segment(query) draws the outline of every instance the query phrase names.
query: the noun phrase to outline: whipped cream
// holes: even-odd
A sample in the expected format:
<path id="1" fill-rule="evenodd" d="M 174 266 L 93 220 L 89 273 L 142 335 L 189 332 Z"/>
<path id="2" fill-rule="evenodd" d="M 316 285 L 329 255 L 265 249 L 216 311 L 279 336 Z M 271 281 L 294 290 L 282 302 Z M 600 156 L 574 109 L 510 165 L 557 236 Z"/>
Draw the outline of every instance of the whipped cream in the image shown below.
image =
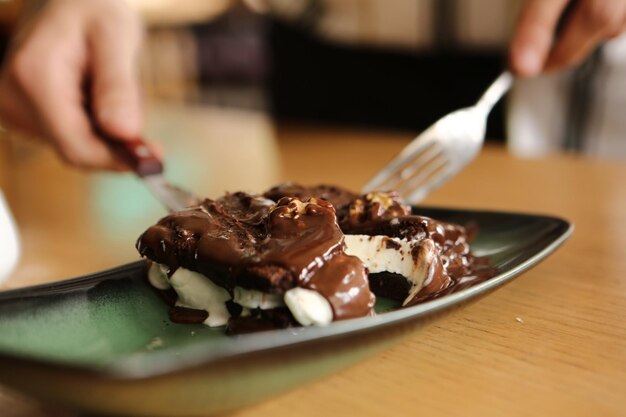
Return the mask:
<path id="1" fill-rule="evenodd" d="M 178 268 L 175 272 L 169 279 L 169 283 L 178 295 L 177 306 L 197 309 L 207 311 L 209 315 L 203 323 L 211 327 L 226 325 L 230 316 L 226 306 L 225 302 L 231 299 L 230 294 L 225 289 L 214 284 L 210 279 L 199 273 L 182 268 Z"/>
<path id="2" fill-rule="evenodd" d="M 345 235 L 346 253 L 357 257 L 368 267 L 370 273 L 388 272 L 403 275 L 412 285 L 411 293 L 422 288 L 428 275 L 429 268 L 436 254 L 436 249 L 432 239 L 410 240 L 378 235 L 373 236 L 365 235 Z"/>
<path id="3" fill-rule="evenodd" d="M 178 294 L 177 306 L 207 311 L 209 315 L 203 323 L 211 327 L 221 326 L 227 324 L 230 315 L 226 307 L 226 301 L 231 300 L 231 295 L 223 288 L 216 285 L 208 278 L 202 274 L 183 268 L 178 268 L 172 276 L 168 278 L 168 267 L 164 265 L 153 262 L 150 267 L 148 273 L 149 282 L 157 289 L 164 290 L 171 288 Z M 263 310 L 287 306 L 295 319 L 303 326 L 318 325 L 324 325 L 330 323 L 334 317 L 330 304 L 322 295 L 315 291 L 301 288 L 294 288 L 283 294 L 274 294 L 238 287 L 234 287 L 232 300 L 244 308 L 241 316 L 249 316 L 249 309 L 259 308 Z"/>
<path id="4" fill-rule="evenodd" d="M 214 284 L 210 279 L 199 273 L 179 267 L 169 279 L 167 266 L 152 262 L 148 275 L 150 283 L 156 288 L 163 289 L 173 288 L 178 295 L 177 305 L 206 311 L 210 314 L 204 323 L 212 327 L 226 325 L 230 316 L 224 303 L 230 299 L 244 308 L 243 316 L 248 314 L 250 309 L 270 309 L 287 306 L 296 321 L 303 326 L 326 325 L 333 321 L 332 307 L 326 298 L 316 291 L 299 287 L 290 289 L 284 294 L 272 294 L 244 288 L 238 286 L 234 288 L 232 298 L 227 290 Z M 436 248 L 432 239 L 414 240 L 402 239 L 379 235 L 374 236 L 364 235 L 345 235 L 346 254 L 358 257 L 367 267 L 370 273 L 388 272 L 402 275 L 408 280 L 412 287 L 405 303 L 415 296 L 426 283 L 430 268 L 436 255 Z"/>
<path id="5" fill-rule="evenodd" d="M 285 294 L 284 299 L 286 304 L 294 317 L 302 326 L 321 325 L 326 325 L 332 322 L 333 318 L 333 312 L 330 304 L 325 297 L 316 291 L 299 287 L 288 290 Z"/>
<path id="6" fill-rule="evenodd" d="M 160 290 L 166 290 L 171 287 L 169 283 L 168 276 L 168 272 L 169 268 L 167 266 L 153 262 L 152 262 L 149 268 L 148 273 L 148 279 L 151 285 L 156 288 Z"/>
<path id="7" fill-rule="evenodd" d="M 282 294 L 273 294 L 261 292 L 261 291 L 246 289 L 236 286 L 233 291 L 233 301 L 243 307 L 251 309 L 257 308 L 264 309 L 270 309 L 284 306 L 285 304 Z"/>
<path id="8" fill-rule="evenodd" d="M 230 315 L 226 307 L 225 302 L 231 298 L 229 293 L 224 289 L 216 285 L 209 279 L 203 275 L 183 268 L 178 268 L 172 276 L 168 278 L 168 267 L 164 265 L 153 262 L 150 267 L 148 273 L 148 279 L 151 285 L 160 290 L 166 290 L 172 287 L 178 295 L 177 306 L 190 308 L 207 311 L 208 317 L 203 323 L 211 327 L 220 326 L 227 324 Z"/>

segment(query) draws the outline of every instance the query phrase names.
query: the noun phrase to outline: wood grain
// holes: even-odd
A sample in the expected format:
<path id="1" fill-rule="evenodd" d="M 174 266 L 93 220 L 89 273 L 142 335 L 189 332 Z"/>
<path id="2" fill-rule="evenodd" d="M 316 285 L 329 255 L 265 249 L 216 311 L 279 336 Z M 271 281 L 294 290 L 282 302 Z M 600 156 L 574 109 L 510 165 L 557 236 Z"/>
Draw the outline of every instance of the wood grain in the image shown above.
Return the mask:
<path id="1" fill-rule="evenodd" d="M 626 165 L 572 156 L 557 155 L 539 160 L 517 160 L 500 147 L 487 147 L 464 172 L 425 201 L 430 205 L 544 213 L 562 216 L 576 223 L 576 233 L 557 253 L 507 286 L 410 337 L 401 344 L 350 369 L 323 380 L 295 389 L 287 394 L 233 414 L 238 417 L 346 415 L 511 416 L 621 416 L 626 415 L 626 186 Z M 7 286 L 13 287 L 58 279 L 131 259 L 134 237 L 123 234 L 116 239 L 89 236 L 97 222 L 116 220 L 93 205 L 94 177 L 65 170 L 48 154 L 39 150 L 34 155 L 18 155 L 16 213 L 24 234 L 25 259 Z M 272 128 L 252 116 L 253 127 L 265 126 L 261 145 L 253 150 L 259 157 L 260 163 L 238 143 L 238 151 L 214 140 L 206 146 L 215 161 L 227 158 L 232 168 L 226 176 L 211 177 L 211 190 L 234 186 L 232 173 L 237 171 L 243 188 L 262 187 L 281 178 L 309 183 L 332 182 L 356 189 L 412 138 L 403 132 L 378 132 L 299 126 L 278 126 L 275 142 Z M 15 409 L 11 417 L 49 415 L 34 403 L 0 395 L 0 410 Z M 232 116 L 228 121 L 215 120 L 210 132 L 228 132 L 233 120 L 250 121 Z M 118 251 L 110 246 L 127 238 L 128 251 Z M 258 162 L 254 169 L 241 169 L 241 160 Z M 177 141 L 180 152 L 194 137 L 180 133 L 187 141 Z M 85 243 L 94 243 L 99 238 L 98 250 L 84 249 Z M 188 128 L 199 120 L 181 115 Z M 111 197 L 111 204 L 125 205 Z M 65 215 L 71 206 L 73 215 Z"/>

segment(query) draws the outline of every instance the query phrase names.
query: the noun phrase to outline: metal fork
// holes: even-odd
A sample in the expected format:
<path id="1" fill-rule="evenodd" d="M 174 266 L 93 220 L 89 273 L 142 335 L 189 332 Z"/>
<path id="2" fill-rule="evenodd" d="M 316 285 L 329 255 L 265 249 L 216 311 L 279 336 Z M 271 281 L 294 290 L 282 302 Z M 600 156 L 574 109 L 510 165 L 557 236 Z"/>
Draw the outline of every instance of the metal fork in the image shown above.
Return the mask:
<path id="1" fill-rule="evenodd" d="M 379 190 L 397 190 L 409 203 L 417 203 L 465 167 L 479 152 L 484 141 L 487 117 L 492 108 L 509 89 L 513 80 L 512 73 L 505 71 L 493 82 L 474 106 L 452 112 L 440 119 L 417 137 L 407 146 L 385 167 L 374 176 L 363 188 L 364 193 Z"/>

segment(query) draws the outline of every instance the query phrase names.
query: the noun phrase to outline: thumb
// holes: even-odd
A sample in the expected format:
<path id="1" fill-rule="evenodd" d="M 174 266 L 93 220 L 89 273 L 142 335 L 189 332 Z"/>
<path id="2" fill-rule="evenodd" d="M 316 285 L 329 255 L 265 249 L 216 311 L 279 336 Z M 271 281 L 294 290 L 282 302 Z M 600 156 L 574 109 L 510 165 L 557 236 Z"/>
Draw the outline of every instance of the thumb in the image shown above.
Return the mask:
<path id="1" fill-rule="evenodd" d="M 136 61 L 139 50 L 141 35 L 141 29 L 138 21 L 133 23 L 132 19 L 113 28 L 107 21 L 93 27 L 90 45 L 91 49 L 92 67 L 91 103 L 98 126 L 113 137 L 121 139 L 132 139 L 141 135 L 143 120 L 143 116 L 139 80 L 136 67 Z"/>
<path id="2" fill-rule="evenodd" d="M 551 47 L 559 19 L 569 0 L 528 0 L 524 5 L 518 20 L 510 48 L 509 55 L 511 67 L 515 73 L 521 76 L 533 76 L 539 74 L 543 68 Z"/>

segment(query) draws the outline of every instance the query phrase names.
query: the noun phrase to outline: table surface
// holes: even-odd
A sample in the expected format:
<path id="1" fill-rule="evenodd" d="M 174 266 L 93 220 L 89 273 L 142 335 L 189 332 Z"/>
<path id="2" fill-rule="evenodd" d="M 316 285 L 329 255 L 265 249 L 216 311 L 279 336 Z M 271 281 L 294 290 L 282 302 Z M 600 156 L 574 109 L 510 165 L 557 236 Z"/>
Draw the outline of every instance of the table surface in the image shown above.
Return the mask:
<path id="1" fill-rule="evenodd" d="M 572 238 L 550 258 L 503 288 L 411 336 L 402 343 L 351 368 L 255 406 L 231 414 L 236 417 L 347 415 L 371 416 L 420 414 L 429 416 L 626 415 L 626 186 L 626 164 L 559 155 L 537 160 L 516 159 L 500 147 L 488 146 L 465 171 L 425 201 L 429 205 L 553 214 L 573 221 L 577 227 Z M 170 178 L 188 185 L 199 194 L 216 195 L 227 189 L 259 190 L 286 179 L 307 183 L 332 182 L 356 189 L 411 139 L 409 133 L 298 126 L 274 126 L 265 116 L 254 113 L 210 109 L 157 106 L 150 111 L 149 131 L 164 138 Z M 5 187 L 20 227 L 24 254 L 18 269 L 3 286 L 12 288 L 79 275 L 136 259 L 132 242 L 141 231 L 163 213 L 133 177 L 110 174 L 83 174 L 63 167 L 50 152 L 37 146 L 14 143 L 11 155 L 12 170 Z M 7 416 L 73 416 L 69 412 L 50 409 L 0 389 L 0 411 Z"/>

